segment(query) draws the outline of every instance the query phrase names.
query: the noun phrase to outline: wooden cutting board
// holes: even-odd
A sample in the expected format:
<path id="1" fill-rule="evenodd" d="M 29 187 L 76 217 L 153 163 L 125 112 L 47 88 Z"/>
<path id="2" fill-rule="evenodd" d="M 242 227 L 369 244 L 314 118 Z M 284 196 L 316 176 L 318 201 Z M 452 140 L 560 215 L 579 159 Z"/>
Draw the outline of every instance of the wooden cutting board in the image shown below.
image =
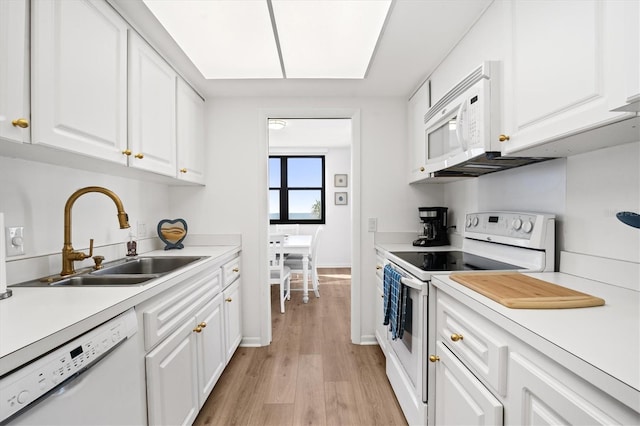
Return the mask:
<path id="1" fill-rule="evenodd" d="M 522 309 L 556 309 L 600 306 L 606 304 L 603 299 L 515 272 L 504 272 L 502 273 L 454 273 L 450 275 L 451 279 L 509 308 Z"/>

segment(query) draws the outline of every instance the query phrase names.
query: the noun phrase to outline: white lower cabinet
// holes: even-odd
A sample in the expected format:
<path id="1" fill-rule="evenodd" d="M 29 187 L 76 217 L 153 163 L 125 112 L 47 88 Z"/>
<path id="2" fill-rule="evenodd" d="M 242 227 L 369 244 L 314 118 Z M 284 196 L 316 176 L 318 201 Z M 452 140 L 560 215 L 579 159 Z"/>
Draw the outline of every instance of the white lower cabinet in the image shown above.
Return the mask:
<path id="1" fill-rule="evenodd" d="M 238 278 L 223 291 L 224 307 L 224 318 L 226 346 L 226 363 L 230 360 L 241 341 L 242 337 L 241 306 L 241 291 L 240 286 L 241 280 Z"/>
<path id="2" fill-rule="evenodd" d="M 239 269 L 240 258 L 236 257 L 223 265 L 215 264 L 195 273 L 183 283 L 136 308 L 141 312 L 144 329 L 146 354 L 144 358 L 147 376 L 147 400 L 149 425 L 187 425 L 192 424 L 214 387 L 242 338 L 241 319 L 241 307 Z M 224 277 L 234 280 L 223 290 Z M 231 271 L 234 275 L 224 274 L 225 269 Z"/>
<path id="3" fill-rule="evenodd" d="M 437 364 L 436 370 L 435 409 L 435 425 L 503 425 L 503 405 L 451 352 L 442 342 L 437 342 L 436 347 Z"/>
<path id="4" fill-rule="evenodd" d="M 148 418 L 151 425 L 188 425 L 193 423 L 199 410 L 198 392 L 197 351 L 197 337 L 193 330 L 195 326 L 195 319 L 184 324 L 173 334 L 162 342 L 146 356 Z"/>
<path id="5" fill-rule="evenodd" d="M 203 307 L 196 315 L 196 326 L 197 340 L 198 380 L 199 408 L 203 405 L 214 387 L 215 384 L 221 375 L 226 365 L 224 334 L 224 329 L 222 295 L 218 295 Z"/>
<path id="6" fill-rule="evenodd" d="M 430 423 L 438 425 L 573 425 L 638 424 L 640 415 L 593 384 L 574 373 L 551 357 L 539 351 L 485 316 L 482 312 L 458 300 L 439 288 L 434 288 L 430 296 L 436 298 L 436 325 L 432 330 L 433 342 L 429 359 L 436 379 L 429 384 L 429 403 L 436 407 L 430 411 Z"/>

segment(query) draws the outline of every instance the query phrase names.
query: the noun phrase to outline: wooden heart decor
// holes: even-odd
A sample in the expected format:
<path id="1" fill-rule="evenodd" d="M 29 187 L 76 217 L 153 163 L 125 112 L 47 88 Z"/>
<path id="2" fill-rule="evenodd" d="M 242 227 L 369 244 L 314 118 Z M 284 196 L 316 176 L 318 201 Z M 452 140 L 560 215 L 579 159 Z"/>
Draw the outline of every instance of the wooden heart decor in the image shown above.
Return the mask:
<path id="1" fill-rule="evenodd" d="M 183 219 L 173 219 L 175 220 L 164 219 L 159 222 L 157 228 L 158 236 L 166 245 L 164 250 L 177 249 L 185 248 L 182 242 L 185 238 L 187 234 L 187 222 Z"/>

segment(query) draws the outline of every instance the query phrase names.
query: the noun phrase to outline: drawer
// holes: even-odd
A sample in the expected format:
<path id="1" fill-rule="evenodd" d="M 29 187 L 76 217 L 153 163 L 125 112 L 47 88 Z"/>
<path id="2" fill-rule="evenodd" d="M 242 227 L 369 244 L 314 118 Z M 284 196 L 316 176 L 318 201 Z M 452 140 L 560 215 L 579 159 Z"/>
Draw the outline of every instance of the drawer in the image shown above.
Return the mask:
<path id="1" fill-rule="evenodd" d="M 189 283 L 183 285 L 143 311 L 145 350 L 148 351 L 171 334 L 174 330 L 190 317 L 205 303 L 219 293 L 221 285 L 221 272 L 219 268 L 208 270 L 190 279 Z"/>
<path id="2" fill-rule="evenodd" d="M 222 274 L 223 282 L 222 287 L 225 288 L 237 279 L 240 275 L 240 269 L 241 259 L 242 258 L 238 257 L 228 262 L 222 266 Z"/>
<path id="3" fill-rule="evenodd" d="M 506 385 L 508 358 L 508 334 L 497 326 L 459 302 L 439 291 L 437 294 L 436 339 L 442 342 L 480 379 L 502 396 L 506 396 Z"/>

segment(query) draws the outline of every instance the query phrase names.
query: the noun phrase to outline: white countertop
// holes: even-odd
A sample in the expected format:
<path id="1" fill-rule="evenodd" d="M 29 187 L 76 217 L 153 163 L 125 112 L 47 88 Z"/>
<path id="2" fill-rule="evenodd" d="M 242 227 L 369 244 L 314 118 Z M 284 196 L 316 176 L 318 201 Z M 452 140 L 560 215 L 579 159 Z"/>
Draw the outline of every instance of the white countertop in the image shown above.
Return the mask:
<path id="1" fill-rule="evenodd" d="M 465 303 L 470 303 L 495 322 L 530 345 L 558 361 L 565 360 L 574 372 L 624 402 L 640 411 L 640 293 L 635 291 L 563 273 L 527 273 L 526 275 L 605 299 L 605 306 L 586 308 L 564 309 L 514 309 L 508 308 L 452 280 L 447 276 L 433 276 L 432 284 Z"/>
<path id="2" fill-rule="evenodd" d="M 13 296 L 0 302 L 0 376 L 24 363 L 39 356 L 147 299 L 160 293 L 181 281 L 181 276 L 205 263 L 221 261 L 240 251 L 240 246 L 227 245 L 223 246 L 209 246 L 187 247 L 181 250 L 159 250 L 143 254 L 139 256 L 208 256 L 181 269 L 148 282 L 144 285 L 101 287 L 12 287 Z"/>

